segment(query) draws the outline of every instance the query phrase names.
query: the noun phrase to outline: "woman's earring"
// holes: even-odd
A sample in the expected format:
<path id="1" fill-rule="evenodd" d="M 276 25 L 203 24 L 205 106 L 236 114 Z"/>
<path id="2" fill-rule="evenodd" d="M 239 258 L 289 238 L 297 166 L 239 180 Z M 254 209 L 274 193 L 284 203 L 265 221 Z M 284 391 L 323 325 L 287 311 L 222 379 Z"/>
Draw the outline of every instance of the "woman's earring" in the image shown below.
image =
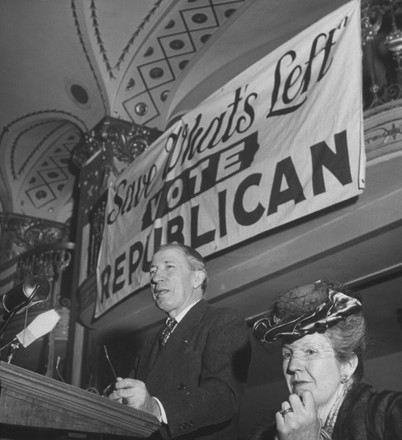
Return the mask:
<path id="1" fill-rule="evenodd" d="M 343 375 L 340 380 L 341 384 L 345 384 L 348 380 L 348 379 L 347 375 Z"/>

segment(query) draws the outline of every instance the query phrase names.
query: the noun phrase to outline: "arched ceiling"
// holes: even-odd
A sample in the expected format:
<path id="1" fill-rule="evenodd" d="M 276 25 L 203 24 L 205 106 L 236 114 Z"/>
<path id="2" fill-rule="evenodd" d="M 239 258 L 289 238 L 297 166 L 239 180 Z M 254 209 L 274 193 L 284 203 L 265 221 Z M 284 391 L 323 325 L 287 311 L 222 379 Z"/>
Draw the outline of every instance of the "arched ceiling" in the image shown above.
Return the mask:
<path id="1" fill-rule="evenodd" d="M 71 217 L 73 205 L 72 197 L 76 171 L 69 161 L 71 152 L 83 133 L 92 129 L 103 117 L 108 116 L 163 130 L 173 118 L 191 108 L 243 69 L 263 56 L 282 42 L 345 1 L 341 0 L 234 0 L 80 0 L 62 1 L 3 0 L 0 4 L 0 97 L 0 211 L 9 212 L 63 222 Z"/>

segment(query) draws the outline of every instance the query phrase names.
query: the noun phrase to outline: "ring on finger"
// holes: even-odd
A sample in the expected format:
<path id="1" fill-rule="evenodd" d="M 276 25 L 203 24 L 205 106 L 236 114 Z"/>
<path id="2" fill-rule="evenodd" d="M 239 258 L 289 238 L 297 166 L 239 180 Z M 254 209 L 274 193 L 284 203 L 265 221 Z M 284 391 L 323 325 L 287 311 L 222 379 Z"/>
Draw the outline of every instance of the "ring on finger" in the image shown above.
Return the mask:
<path id="1" fill-rule="evenodd" d="M 122 399 L 122 404 L 127 405 L 129 402 L 128 398 L 124 397 Z"/>
<path id="2" fill-rule="evenodd" d="M 280 409 L 280 414 L 284 417 L 287 413 L 292 412 L 293 412 L 293 408 L 292 407 L 288 407 L 288 408 L 281 410 Z"/>

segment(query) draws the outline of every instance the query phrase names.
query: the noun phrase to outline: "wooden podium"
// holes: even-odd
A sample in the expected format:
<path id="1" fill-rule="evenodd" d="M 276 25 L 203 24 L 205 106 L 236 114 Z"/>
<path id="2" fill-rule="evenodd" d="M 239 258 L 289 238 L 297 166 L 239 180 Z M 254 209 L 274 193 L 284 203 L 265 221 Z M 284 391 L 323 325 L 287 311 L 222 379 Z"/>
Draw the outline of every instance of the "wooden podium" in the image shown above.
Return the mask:
<path id="1" fill-rule="evenodd" d="M 44 376 L 16 366 L 0 361 L 0 423 L 10 425 L 73 432 L 107 434 L 137 438 L 145 438 L 150 436 L 160 425 L 159 421 L 151 415 L 112 401 L 106 398 L 76 387 Z"/>

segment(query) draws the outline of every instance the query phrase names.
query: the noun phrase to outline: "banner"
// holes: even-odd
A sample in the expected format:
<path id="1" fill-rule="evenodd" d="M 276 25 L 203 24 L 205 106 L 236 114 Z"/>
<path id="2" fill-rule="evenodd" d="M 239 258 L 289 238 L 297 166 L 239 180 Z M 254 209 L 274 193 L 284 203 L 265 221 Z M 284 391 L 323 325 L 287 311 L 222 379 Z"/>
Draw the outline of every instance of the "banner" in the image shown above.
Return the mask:
<path id="1" fill-rule="evenodd" d="M 322 19 L 243 72 L 186 115 L 159 138 L 109 188 L 103 238 L 97 268 L 98 295 L 95 318 L 127 296 L 139 290 L 150 281 L 147 272 L 154 250 L 161 244 L 176 241 L 185 243 L 196 249 L 205 257 L 230 247 L 279 226 L 360 194 L 364 186 L 365 162 L 362 105 L 362 61 L 360 35 L 360 1 L 351 1 Z"/>

